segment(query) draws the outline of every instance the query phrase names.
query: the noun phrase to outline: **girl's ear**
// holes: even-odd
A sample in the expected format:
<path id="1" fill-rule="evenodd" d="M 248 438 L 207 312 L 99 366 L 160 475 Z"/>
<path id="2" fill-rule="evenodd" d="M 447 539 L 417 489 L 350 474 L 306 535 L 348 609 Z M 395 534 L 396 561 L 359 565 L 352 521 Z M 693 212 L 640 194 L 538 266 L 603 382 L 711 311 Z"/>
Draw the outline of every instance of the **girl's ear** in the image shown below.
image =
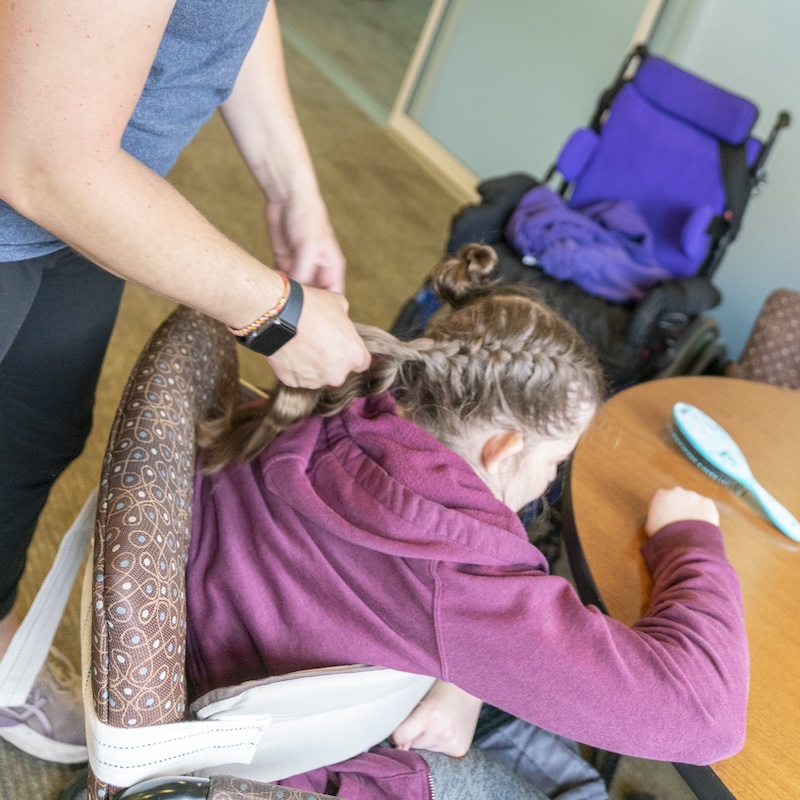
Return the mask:
<path id="1" fill-rule="evenodd" d="M 505 430 L 494 433 L 485 441 L 481 451 L 481 464 L 488 474 L 496 474 L 502 462 L 520 452 L 523 447 L 523 437 L 517 430 Z"/>

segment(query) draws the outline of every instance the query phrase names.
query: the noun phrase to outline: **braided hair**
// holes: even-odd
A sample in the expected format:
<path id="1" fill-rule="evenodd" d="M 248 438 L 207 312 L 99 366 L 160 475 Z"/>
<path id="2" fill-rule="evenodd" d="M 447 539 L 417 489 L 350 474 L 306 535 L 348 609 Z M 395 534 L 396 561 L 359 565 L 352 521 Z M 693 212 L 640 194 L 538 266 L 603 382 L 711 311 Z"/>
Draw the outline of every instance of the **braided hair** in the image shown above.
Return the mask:
<path id="1" fill-rule="evenodd" d="M 356 326 L 374 360 L 364 373 L 351 373 L 342 385 L 314 390 L 289 387 L 278 383 L 266 404 L 228 413 L 201 426 L 197 440 L 204 451 L 204 470 L 212 474 L 230 463 L 245 463 L 257 457 L 278 435 L 296 421 L 311 416 L 331 416 L 343 410 L 353 399 L 392 390 L 408 417 L 456 451 L 460 440 L 473 428 L 487 425 L 548 435 L 567 434 L 575 427 L 584 407 L 597 407 L 604 393 L 602 370 L 592 350 L 571 326 L 524 287 L 499 285 L 491 278 L 498 259 L 492 247 L 474 244 L 462 247 L 454 257 L 444 259 L 434 269 L 430 278 L 436 295 L 451 308 L 434 317 L 424 337 L 406 343 L 379 329 L 363 325 Z"/>

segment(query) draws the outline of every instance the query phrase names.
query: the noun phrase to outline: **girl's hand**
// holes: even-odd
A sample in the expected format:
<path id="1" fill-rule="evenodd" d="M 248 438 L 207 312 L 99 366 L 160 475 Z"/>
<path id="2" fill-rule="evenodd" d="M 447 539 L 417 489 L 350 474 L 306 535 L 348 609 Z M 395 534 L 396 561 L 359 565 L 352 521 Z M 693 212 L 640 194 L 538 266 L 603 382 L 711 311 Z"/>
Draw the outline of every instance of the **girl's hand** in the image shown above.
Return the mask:
<path id="1" fill-rule="evenodd" d="M 428 693 L 404 722 L 399 725 L 390 738 L 397 748 L 402 750 L 423 749 L 441 753 L 454 757 L 464 757 L 471 746 L 482 702 L 453 684 L 437 681 Z"/>
<path id="2" fill-rule="evenodd" d="M 714 502 L 710 499 L 693 491 L 678 487 L 668 489 L 660 489 L 656 491 L 651 499 L 647 518 L 645 525 L 645 531 L 648 536 L 652 536 L 659 530 L 670 523 L 685 520 L 701 520 L 719 526 L 719 512 Z"/>

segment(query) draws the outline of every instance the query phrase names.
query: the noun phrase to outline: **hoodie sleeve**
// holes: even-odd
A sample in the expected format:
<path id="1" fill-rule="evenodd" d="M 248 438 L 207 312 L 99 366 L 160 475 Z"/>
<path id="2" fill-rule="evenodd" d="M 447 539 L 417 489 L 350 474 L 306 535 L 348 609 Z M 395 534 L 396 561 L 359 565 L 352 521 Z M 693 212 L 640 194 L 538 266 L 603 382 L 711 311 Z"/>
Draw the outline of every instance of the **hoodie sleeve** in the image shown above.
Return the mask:
<path id="1" fill-rule="evenodd" d="M 653 579 L 652 597 L 643 617 L 630 628 L 601 613 L 596 607 L 584 607 L 572 586 L 564 579 L 525 569 L 490 573 L 484 568 L 439 568 L 435 611 L 444 678 L 479 697 L 537 725 L 592 746 L 642 758 L 705 764 L 730 756 L 743 746 L 749 674 L 749 662 L 740 587 L 734 571 L 725 557 L 720 529 L 707 523 L 691 521 L 668 525 L 645 543 L 642 552 Z"/>

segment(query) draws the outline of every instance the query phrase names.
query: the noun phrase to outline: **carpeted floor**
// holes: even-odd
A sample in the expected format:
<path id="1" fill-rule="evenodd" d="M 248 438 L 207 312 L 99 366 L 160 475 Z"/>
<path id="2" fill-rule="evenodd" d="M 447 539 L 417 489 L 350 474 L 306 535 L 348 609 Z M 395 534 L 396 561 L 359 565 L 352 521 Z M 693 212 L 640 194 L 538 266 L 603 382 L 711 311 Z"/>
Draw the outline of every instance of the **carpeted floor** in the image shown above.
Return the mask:
<path id="1" fill-rule="evenodd" d="M 374 118 L 389 109 L 430 2 L 423 0 L 282 0 L 279 7 L 285 30 L 287 66 L 296 103 L 338 237 L 348 259 L 348 294 L 353 319 L 388 328 L 402 303 L 416 288 L 443 250 L 451 216 L 463 200 L 450 194 L 398 146 Z M 131 286 L 127 288 L 99 386 L 93 430 L 83 454 L 57 482 L 39 524 L 20 593 L 20 610 L 25 612 L 51 562 L 59 540 L 97 480 L 106 437 L 126 377 L 148 335 L 172 308 L 172 303 Z M 169 178 L 218 228 L 269 263 L 269 251 L 262 220 L 262 198 L 216 116 L 189 146 Z M 0 800 L 54 800 L 75 771 L 29 758 L 0 743 Z M 661 800 L 678 800 L 688 794 L 669 766 L 623 759 L 617 782 L 618 792 L 633 788 L 654 793 Z M 79 597 L 75 586 L 54 643 L 75 662 L 79 664 Z M 256 385 L 268 385 L 271 378 L 263 360 L 250 353 L 242 353 L 241 375 Z"/>

